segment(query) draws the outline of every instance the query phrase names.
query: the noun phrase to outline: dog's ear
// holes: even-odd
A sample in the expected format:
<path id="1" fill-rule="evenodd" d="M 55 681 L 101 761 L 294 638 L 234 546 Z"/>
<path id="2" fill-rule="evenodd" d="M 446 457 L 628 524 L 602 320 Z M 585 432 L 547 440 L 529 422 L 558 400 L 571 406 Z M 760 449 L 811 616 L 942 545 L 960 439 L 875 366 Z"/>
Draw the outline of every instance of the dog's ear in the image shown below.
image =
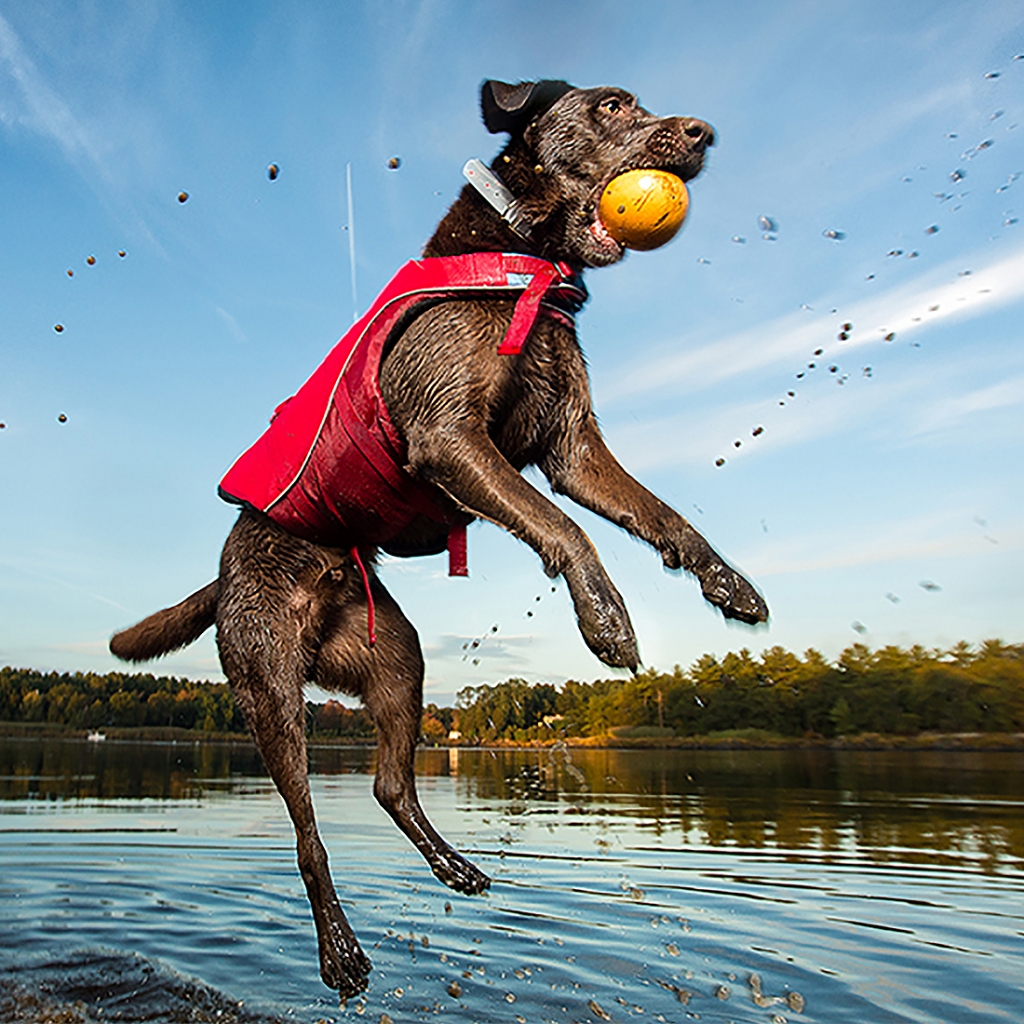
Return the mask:
<path id="1" fill-rule="evenodd" d="M 514 85 L 488 79 L 481 87 L 481 109 L 485 125 L 491 133 L 507 132 L 513 135 L 521 134 L 531 120 L 548 110 L 559 99 L 574 87 L 567 82 L 560 80 L 543 80 L 535 82 L 521 82 Z"/>

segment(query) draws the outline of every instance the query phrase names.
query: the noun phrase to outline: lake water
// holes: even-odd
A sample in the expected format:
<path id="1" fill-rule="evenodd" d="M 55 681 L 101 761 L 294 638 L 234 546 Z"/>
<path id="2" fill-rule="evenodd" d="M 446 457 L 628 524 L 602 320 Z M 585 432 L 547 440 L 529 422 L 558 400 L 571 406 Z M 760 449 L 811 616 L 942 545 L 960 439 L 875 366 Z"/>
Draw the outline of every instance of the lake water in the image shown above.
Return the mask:
<path id="1" fill-rule="evenodd" d="M 63 1007 L 65 1021 L 373 1020 L 556 1021 L 852 1022 L 1014 1022 L 1024 1019 L 1024 755 L 1009 753 L 774 751 L 421 751 L 416 762 L 422 801 L 436 826 L 494 878 L 489 896 L 465 898 L 442 887 L 371 797 L 372 749 L 312 748 L 313 795 L 340 897 L 375 967 L 367 994 L 343 1007 L 318 978 L 316 945 L 286 812 L 252 748 L 242 744 L 153 744 L 0 738 L 0 1020 L 44 1020 Z"/>

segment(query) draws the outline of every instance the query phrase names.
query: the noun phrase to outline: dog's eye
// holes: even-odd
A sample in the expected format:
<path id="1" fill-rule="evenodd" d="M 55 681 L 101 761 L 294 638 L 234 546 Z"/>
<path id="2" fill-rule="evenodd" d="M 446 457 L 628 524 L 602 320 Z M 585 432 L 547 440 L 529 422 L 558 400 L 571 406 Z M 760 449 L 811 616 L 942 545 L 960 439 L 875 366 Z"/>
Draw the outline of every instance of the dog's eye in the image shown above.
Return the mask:
<path id="1" fill-rule="evenodd" d="M 620 113 L 623 109 L 623 103 L 617 98 L 612 98 L 608 99 L 601 104 L 601 108 L 613 114 Z"/>

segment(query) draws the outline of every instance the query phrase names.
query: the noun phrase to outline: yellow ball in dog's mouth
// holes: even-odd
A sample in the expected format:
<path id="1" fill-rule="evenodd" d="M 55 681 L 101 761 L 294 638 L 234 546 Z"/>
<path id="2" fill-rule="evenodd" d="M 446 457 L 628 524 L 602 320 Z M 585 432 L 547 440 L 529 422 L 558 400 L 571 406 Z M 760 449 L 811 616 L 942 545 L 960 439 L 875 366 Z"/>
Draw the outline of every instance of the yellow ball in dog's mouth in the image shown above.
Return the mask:
<path id="1" fill-rule="evenodd" d="M 599 218 L 611 237 L 627 248 L 644 251 L 660 247 L 673 238 L 680 228 L 688 212 L 689 196 L 686 185 L 678 176 L 662 170 L 640 169 L 626 172 L 614 178 L 605 188 L 599 203 Z"/>

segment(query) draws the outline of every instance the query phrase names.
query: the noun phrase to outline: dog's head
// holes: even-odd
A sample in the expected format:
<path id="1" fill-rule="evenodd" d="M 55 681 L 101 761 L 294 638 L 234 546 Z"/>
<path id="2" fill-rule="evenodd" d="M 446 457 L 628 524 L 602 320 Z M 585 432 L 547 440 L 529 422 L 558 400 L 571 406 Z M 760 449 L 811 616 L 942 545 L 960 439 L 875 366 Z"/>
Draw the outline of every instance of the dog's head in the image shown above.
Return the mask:
<path id="1" fill-rule="evenodd" d="M 491 166 L 516 196 L 531 225 L 531 244 L 541 256 L 590 267 L 606 266 L 623 258 L 624 248 L 609 235 L 597 217 L 598 202 L 608 181 L 625 171 L 643 168 L 665 169 L 687 182 L 701 171 L 706 148 L 714 144 L 714 132 L 706 122 L 686 117 L 659 118 L 644 109 L 630 92 L 614 87 L 579 89 L 559 80 L 509 84 L 486 80 L 481 89 L 481 105 L 485 126 L 493 133 L 508 132 L 511 140 Z"/>

